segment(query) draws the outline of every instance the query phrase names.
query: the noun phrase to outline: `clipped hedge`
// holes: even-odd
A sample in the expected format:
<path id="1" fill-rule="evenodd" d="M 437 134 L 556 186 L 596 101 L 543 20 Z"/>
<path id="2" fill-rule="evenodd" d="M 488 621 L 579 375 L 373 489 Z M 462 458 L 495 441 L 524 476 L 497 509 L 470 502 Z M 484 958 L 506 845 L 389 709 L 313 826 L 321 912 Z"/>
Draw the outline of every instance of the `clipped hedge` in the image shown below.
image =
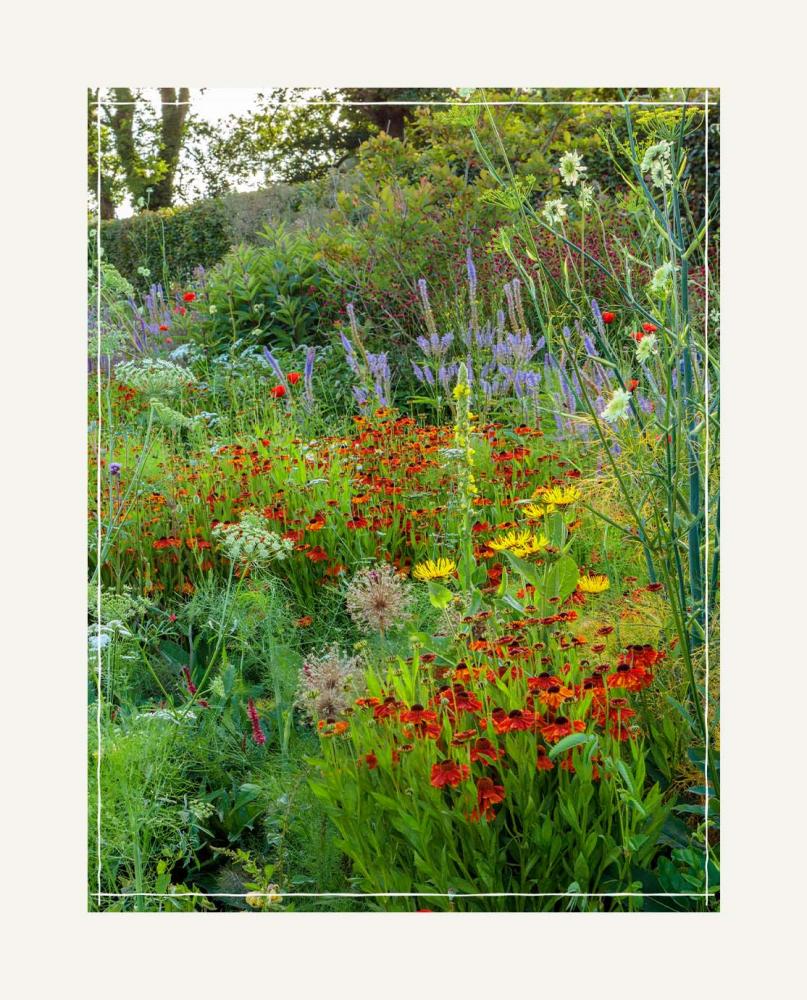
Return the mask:
<path id="1" fill-rule="evenodd" d="M 101 223 L 101 242 L 105 260 L 138 289 L 144 292 L 153 282 L 160 282 L 166 287 L 173 282 L 183 282 L 190 278 L 195 268 L 201 265 L 207 268 L 221 260 L 237 240 L 231 220 L 231 214 L 219 199 L 199 201 L 189 206 L 142 213 L 128 218 Z"/>

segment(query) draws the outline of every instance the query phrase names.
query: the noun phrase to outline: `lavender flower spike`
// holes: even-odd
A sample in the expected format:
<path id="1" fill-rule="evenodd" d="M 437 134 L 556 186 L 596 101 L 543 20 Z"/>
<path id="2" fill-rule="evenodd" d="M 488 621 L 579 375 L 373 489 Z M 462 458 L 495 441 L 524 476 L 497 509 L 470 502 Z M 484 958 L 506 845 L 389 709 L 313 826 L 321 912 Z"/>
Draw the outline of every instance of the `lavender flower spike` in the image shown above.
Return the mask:
<path id="1" fill-rule="evenodd" d="M 264 346 L 263 351 L 263 355 L 277 377 L 280 383 L 285 386 L 287 385 L 285 376 L 280 365 L 268 347 Z"/>
<path id="2" fill-rule="evenodd" d="M 314 401 L 312 380 L 316 351 L 314 347 L 308 347 L 306 354 L 304 372 L 304 395 L 307 402 L 312 406 Z"/>
<path id="3" fill-rule="evenodd" d="M 471 247 L 467 248 L 466 262 L 470 291 L 472 297 L 476 295 L 477 283 L 477 272 L 473 260 Z"/>

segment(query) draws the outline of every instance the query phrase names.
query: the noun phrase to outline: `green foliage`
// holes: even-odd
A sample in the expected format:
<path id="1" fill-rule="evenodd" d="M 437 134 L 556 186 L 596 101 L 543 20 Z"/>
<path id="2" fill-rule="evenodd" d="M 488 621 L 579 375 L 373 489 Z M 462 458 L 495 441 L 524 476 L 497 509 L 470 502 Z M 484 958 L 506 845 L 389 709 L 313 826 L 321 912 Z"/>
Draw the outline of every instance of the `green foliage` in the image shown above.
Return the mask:
<path id="1" fill-rule="evenodd" d="M 152 283 L 161 282 L 166 289 L 174 282 L 188 282 L 197 266 L 210 267 L 225 255 L 233 242 L 228 213 L 220 201 L 198 201 L 190 206 L 142 213 L 128 218 L 101 223 L 101 243 L 104 259 L 139 290 L 146 290 Z"/>
<path id="2" fill-rule="evenodd" d="M 207 287 L 211 313 L 209 328 L 205 333 L 207 344 L 215 350 L 221 349 L 237 340 L 246 345 L 280 345 L 288 348 L 299 344 L 316 342 L 321 336 L 332 315 L 333 280 L 329 272 L 317 258 L 311 242 L 304 234 L 286 231 L 282 226 L 274 230 L 264 230 L 262 246 L 241 245 L 229 253 L 208 275 Z"/>

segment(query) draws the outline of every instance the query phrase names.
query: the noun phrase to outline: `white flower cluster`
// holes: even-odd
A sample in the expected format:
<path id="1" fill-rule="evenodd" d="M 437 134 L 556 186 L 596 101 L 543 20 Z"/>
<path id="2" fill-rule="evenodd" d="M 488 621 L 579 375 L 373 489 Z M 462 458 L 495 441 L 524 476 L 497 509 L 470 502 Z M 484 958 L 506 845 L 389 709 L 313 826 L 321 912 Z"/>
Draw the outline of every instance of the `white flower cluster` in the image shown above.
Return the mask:
<path id="1" fill-rule="evenodd" d="M 282 538 L 277 534 L 266 528 L 266 521 L 258 512 L 250 511 L 243 514 L 238 522 L 231 524 L 219 524 L 213 530 L 213 535 L 224 553 L 233 563 L 258 568 L 267 566 L 273 562 L 286 559 L 293 550 L 292 540 Z"/>
<path id="2" fill-rule="evenodd" d="M 649 147 L 645 153 L 641 165 L 642 174 L 649 174 L 654 185 L 659 188 L 669 187 L 672 183 L 671 156 L 671 143 L 665 139 Z"/>
<path id="3" fill-rule="evenodd" d="M 100 601 L 100 620 L 104 625 L 113 622 L 127 622 L 146 613 L 153 606 L 147 599 L 134 593 L 131 587 L 125 585 L 120 592 L 106 588 L 101 588 Z M 88 586 L 88 608 L 93 618 L 98 619 L 98 595 L 96 586 Z"/>
<path id="4" fill-rule="evenodd" d="M 164 359 L 145 358 L 138 360 L 128 361 L 117 366 L 115 373 L 118 380 L 135 389 L 156 397 L 169 397 L 177 395 L 187 386 L 196 383 L 196 377 L 187 369 Z"/>
<path id="5" fill-rule="evenodd" d="M 129 638 L 133 635 L 121 620 L 113 620 L 102 624 L 98 623 L 91 625 L 88 630 L 88 649 L 91 654 L 107 648 L 111 642 L 114 635 L 118 635 L 125 638 Z"/>
<path id="6" fill-rule="evenodd" d="M 150 403 L 156 420 L 160 425 L 169 429 L 180 430 L 189 430 L 197 426 L 204 418 L 200 415 L 189 417 L 163 403 L 158 397 L 152 397 Z"/>

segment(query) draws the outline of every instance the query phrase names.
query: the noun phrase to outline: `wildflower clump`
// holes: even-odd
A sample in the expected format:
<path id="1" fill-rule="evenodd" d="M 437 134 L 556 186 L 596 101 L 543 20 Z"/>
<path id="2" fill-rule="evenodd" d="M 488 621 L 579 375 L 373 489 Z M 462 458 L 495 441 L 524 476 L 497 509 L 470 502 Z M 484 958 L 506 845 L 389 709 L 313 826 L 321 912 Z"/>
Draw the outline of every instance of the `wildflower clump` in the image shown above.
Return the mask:
<path id="1" fill-rule="evenodd" d="M 130 387 L 154 397 L 173 397 L 181 393 L 186 387 L 196 384 L 197 379 L 190 370 L 165 359 L 145 358 L 139 360 L 124 362 L 116 367 L 116 376 L 119 381 Z"/>
<path id="2" fill-rule="evenodd" d="M 409 585 L 389 564 L 381 563 L 361 571 L 354 576 L 347 590 L 346 601 L 348 611 L 352 619 L 359 625 L 384 634 L 392 628 L 397 627 L 410 617 L 412 596 Z"/>
<path id="3" fill-rule="evenodd" d="M 332 645 L 320 656 L 310 656 L 305 659 L 301 669 L 296 702 L 313 723 L 334 723 L 343 718 L 351 707 L 359 690 L 364 668 L 364 662 L 361 656 L 348 656 L 339 651 L 338 646 Z"/>
<path id="4" fill-rule="evenodd" d="M 274 562 L 286 559 L 293 550 L 293 543 L 267 528 L 265 520 L 257 511 L 247 511 L 238 522 L 230 524 L 219 524 L 213 530 L 213 535 L 224 553 L 230 561 L 242 567 L 264 568 Z"/>

